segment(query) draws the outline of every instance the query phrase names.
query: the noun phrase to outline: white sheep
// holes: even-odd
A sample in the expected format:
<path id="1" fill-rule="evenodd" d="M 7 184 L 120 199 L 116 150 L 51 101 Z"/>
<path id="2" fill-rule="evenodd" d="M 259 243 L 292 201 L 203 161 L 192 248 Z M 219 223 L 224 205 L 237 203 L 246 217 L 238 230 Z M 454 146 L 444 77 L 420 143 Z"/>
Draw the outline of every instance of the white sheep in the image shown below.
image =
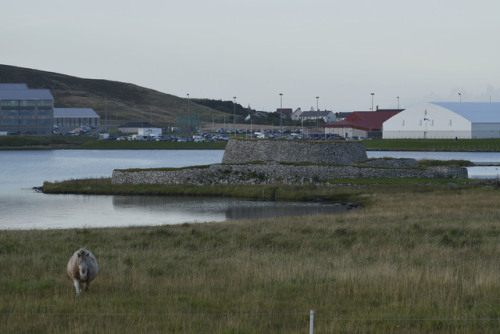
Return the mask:
<path id="1" fill-rule="evenodd" d="M 67 271 L 69 278 L 73 280 L 77 295 L 80 295 L 80 282 L 85 282 L 85 291 L 89 290 L 90 282 L 97 277 L 98 269 L 98 265 L 96 260 L 93 254 L 88 250 L 84 248 L 81 248 L 73 254 L 68 263 L 67 267 Z"/>

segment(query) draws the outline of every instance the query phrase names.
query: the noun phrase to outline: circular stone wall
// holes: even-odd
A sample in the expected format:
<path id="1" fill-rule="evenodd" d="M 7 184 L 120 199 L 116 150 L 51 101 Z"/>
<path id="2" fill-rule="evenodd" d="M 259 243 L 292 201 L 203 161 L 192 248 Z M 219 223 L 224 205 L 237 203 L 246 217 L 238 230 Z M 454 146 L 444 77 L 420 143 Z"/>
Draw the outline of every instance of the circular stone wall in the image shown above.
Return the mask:
<path id="1" fill-rule="evenodd" d="M 317 141 L 310 142 L 304 141 L 282 140 L 262 140 L 234 139 L 229 140 L 224 153 L 222 163 L 245 163 L 259 161 L 300 162 L 335 164 L 351 164 L 355 162 L 367 159 L 365 146 L 362 142 L 326 141 Z"/>

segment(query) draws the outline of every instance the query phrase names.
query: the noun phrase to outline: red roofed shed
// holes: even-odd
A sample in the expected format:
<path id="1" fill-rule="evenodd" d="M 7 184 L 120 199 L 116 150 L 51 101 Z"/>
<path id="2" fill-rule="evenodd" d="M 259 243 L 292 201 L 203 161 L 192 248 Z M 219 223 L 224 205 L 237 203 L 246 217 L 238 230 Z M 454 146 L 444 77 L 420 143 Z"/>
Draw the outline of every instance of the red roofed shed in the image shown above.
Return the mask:
<path id="1" fill-rule="evenodd" d="M 376 111 L 355 111 L 344 120 L 336 122 L 331 122 L 324 125 L 326 135 L 327 134 L 336 134 L 342 137 L 349 138 L 382 138 L 382 126 L 385 121 L 403 110 L 404 109 L 392 109 L 390 110 L 380 109 Z"/>

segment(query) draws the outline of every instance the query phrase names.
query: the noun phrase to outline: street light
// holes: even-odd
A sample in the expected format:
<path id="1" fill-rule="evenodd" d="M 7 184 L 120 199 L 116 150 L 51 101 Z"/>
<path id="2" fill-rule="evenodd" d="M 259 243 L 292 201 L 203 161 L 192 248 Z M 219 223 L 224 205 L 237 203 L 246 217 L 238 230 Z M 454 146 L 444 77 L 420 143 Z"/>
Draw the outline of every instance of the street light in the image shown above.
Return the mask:
<path id="1" fill-rule="evenodd" d="M 189 98 L 190 96 L 188 92 L 187 97 L 187 109 L 188 113 L 187 128 L 188 133 L 189 135 L 190 125 L 190 111 L 189 106 L 190 108 L 189 102 Z"/>
<path id="2" fill-rule="evenodd" d="M 459 101 L 461 102 L 461 93 L 460 92 L 458 93 L 459 97 Z"/>
<path id="3" fill-rule="evenodd" d="M 319 99 L 319 96 L 316 97 L 317 101 L 317 111 L 319 111 L 319 107 L 318 103 Z"/>
<path id="4" fill-rule="evenodd" d="M 400 109 L 400 105 L 399 100 L 400 102 L 400 98 L 401 97 L 397 96 L 397 102 L 398 100 L 397 105 L 398 107 L 396 108 Z"/>
<path id="5" fill-rule="evenodd" d="M 280 97 L 280 114 L 279 112 L 280 120 L 280 128 L 281 134 L 283 133 L 282 126 L 282 114 L 283 110 L 282 105 L 282 101 L 283 93 L 279 93 Z"/>
<path id="6" fill-rule="evenodd" d="M 371 110 L 374 111 L 374 93 L 371 93 L 372 99 L 372 105 Z"/>
<path id="7" fill-rule="evenodd" d="M 233 97 L 233 120 L 234 134 L 236 137 L 236 133 L 235 118 L 235 109 L 236 101 L 236 97 Z"/>

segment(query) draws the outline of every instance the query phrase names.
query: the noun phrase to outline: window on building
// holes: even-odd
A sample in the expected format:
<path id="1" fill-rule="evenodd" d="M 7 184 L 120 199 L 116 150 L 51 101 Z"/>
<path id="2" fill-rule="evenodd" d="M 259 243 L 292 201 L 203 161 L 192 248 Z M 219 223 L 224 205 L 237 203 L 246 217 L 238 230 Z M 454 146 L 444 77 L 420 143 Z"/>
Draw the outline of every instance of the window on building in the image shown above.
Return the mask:
<path id="1" fill-rule="evenodd" d="M 48 100 L 40 100 L 42 101 L 38 101 L 38 106 L 52 107 L 52 101 Z"/>
<path id="2" fill-rule="evenodd" d="M 24 118 L 26 119 L 21 119 L 20 123 L 22 124 L 20 125 L 32 125 L 36 124 L 36 123 L 35 119 L 31 118 Z"/>
<path id="3" fill-rule="evenodd" d="M 14 107 L 18 106 L 18 101 L 14 100 L 2 100 L 0 104 L 3 107 Z"/>
<path id="4" fill-rule="evenodd" d="M 18 116 L 18 112 L 19 111 L 15 110 L 5 109 L 7 110 L 2 110 L 2 115 L 5 116 Z"/>
<path id="5" fill-rule="evenodd" d="M 36 103 L 34 102 L 36 101 L 28 100 L 23 100 L 21 101 L 20 102 L 20 106 L 25 107 L 34 107 Z"/>
<path id="6" fill-rule="evenodd" d="M 17 119 L 2 119 L 4 120 L 0 120 L 2 125 L 17 126 L 19 124 L 19 120 Z"/>
<path id="7" fill-rule="evenodd" d="M 33 116 L 35 115 L 35 111 L 33 110 L 20 110 L 20 115 L 23 116 Z"/>

